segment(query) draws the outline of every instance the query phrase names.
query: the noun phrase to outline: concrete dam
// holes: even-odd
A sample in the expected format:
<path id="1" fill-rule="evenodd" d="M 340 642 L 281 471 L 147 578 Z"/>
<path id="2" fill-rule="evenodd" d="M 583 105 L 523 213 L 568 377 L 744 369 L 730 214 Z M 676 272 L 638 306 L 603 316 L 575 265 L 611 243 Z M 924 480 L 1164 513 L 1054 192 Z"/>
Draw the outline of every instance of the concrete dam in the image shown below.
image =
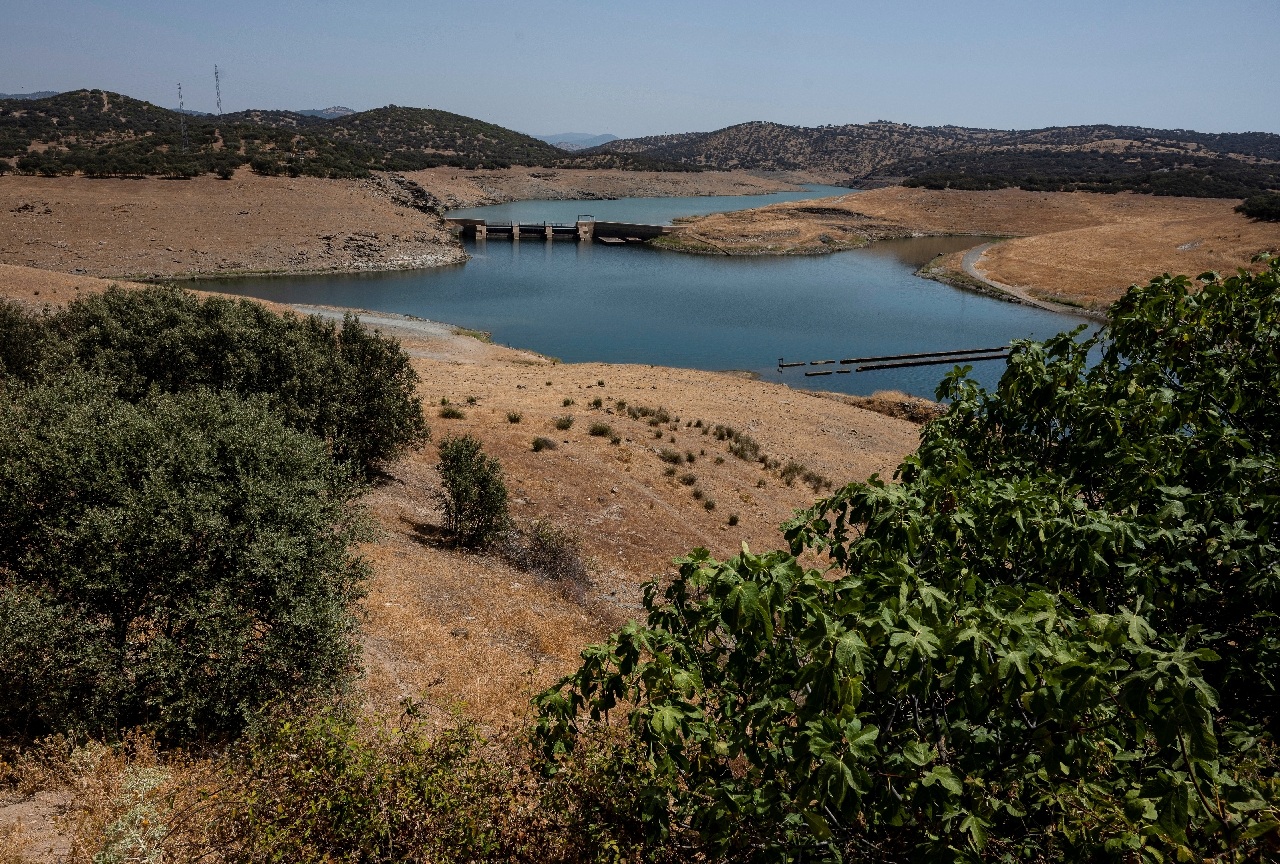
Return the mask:
<path id="1" fill-rule="evenodd" d="M 471 218 L 446 218 L 445 222 L 463 236 L 480 240 L 492 237 L 511 240 L 532 239 L 556 240 L 561 239 L 590 242 L 594 239 L 608 244 L 643 242 L 660 236 L 682 233 L 684 226 L 599 221 L 585 215 L 572 223 L 542 222 L 538 223 L 496 222 Z"/>

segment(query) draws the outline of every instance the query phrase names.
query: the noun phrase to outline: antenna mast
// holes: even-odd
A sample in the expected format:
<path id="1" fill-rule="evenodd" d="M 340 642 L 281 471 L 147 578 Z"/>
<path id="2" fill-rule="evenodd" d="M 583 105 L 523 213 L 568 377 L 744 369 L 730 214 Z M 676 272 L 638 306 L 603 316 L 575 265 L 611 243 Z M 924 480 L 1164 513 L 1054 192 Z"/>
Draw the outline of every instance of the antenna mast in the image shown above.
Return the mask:
<path id="1" fill-rule="evenodd" d="M 182 141 L 181 146 L 182 152 L 186 152 L 188 141 L 185 120 L 185 115 L 181 84 L 178 82 L 178 91 L 180 122 L 181 137 Z"/>
<path id="2" fill-rule="evenodd" d="M 222 107 L 220 89 L 220 73 L 217 65 L 215 63 L 214 71 L 217 112 L 219 116 L 222 114 Z"/>

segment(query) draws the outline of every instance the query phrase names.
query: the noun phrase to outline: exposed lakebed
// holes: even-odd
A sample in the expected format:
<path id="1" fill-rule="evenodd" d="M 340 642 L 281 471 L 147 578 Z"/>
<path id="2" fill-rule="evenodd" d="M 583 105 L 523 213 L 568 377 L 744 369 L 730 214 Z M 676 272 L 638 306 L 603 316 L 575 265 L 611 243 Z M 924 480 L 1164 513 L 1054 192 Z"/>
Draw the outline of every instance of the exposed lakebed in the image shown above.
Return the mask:
<path id="1" fill-rule="evenodd" d="M 948 365 L 805 378 L 803 369 L 776 370 L 778 358 L 795 361 L 999 346 L 1014 338 L 1044 338 L 1082 323 L 1079 319 L 970 293 L 915 276 L 914 271 L 937 254 L 970 248 L 987 237 L 932 237 L 882 241 L 863 249 L 822 256 L 734 257 L 689 255 L 637 246 L 608 246 L 570 241 L 500 240 L 466 244 L 471 260 L 460 266 L 402 272 L 242 279 L 219 284 L 217 290 L 285 303 L 331 305 L 416 316 L 492 333 L 495 341 L 578 362 L 638 363 L 717 370 L 747 370 L 795 386 L 863 394 L 887 388 L 929 397 Z M 811 187 L 810 192 L 718 198 L 621 199 L 614 201 L 526 201 L 450 213 L 495 221 L 565 222 L 585 213 L 602 220 L 662 223 L 677 217 L 850 192 L 832 187 Z M 975 363 L 975 377 L 988 387 L 996 383 L 1003 362 Z"/>

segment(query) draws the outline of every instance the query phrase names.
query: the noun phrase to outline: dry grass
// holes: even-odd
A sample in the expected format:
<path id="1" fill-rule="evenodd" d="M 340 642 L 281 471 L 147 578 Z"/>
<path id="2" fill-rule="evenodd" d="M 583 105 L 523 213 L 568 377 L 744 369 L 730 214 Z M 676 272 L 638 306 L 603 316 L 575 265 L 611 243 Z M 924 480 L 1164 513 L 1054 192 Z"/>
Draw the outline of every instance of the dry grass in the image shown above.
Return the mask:
<path id="1" fill-rule="evenodd" d="M 1257 252 L 1280 249 L 1280 225 L 1251 221 L 1234 212 L 1235 200 L 1162 197 L 1131 194 L 1041 193 L 1010 189 L 988 192 L 913 189 L 894 187 L 816 201 L 792 202 L 736 213 L 718 214 L 691 221 L 682 243 L 686 248 L 700 243 L 726 254 L 813 254 L 855 247 L 869 240 L 924 234 L 981 234 L 1018 236 L 989 250 L 977 265 L 991 280 L 1025 288 L 1034 296 L 1094 308 L 1104 308 L 1134 282 L 1143 282 L 1164 272 L 1196 274 L 1208 270 L 1229 271 L 1246 266 Z M 943 263 L 959 272 L 959 255 Z"/>
<path id="2" fill-rule="evenodd" d="M 206 176 L 190 180 L 54 178 L 0 175 L 0 263 L 112 278 L 161 278 L 245 272 L 317 272 L 341 270 L 402 269 L 463 261 L 463 250 L 437 217 L 395 203 L 383 182 L 260 177 L 242 169 L 229 182 Z"/>
<path id="3" fill-rule="evenodd" d="M 60 739 L 49 739 L 10 756 L 10 763 L 0 763 L 0 863 L 27 864 L 184 861 L 202 860 L 217 851 L 209 809 L 220 806 L 230 780 L 222 763 L 171 750 L 162 754 L 146 736 L 132 734 L 121 745 L 109 746 L 97 743 L 74 746 Z"/>
<path id="4" fill-rule="evenodd" d="M 462 554 L 443 545 L 431 492 L 438 484 L 433 447 L 407 458 L 391 470 L 392 479 L 369 494 L 368 504 L 387 533 L 364 551 L 375 567 L 365 626 L 367 707 L 384 714 L 403 697 L 424 693 L 438 706 L 462 703 L 467 714 L 490 724 L 527 721 L 529 696 L 576 666 L 578 651 L 639 611 L 640 588 L 647 579 L 674 571 L 670 560 L 700 545 L 728 558 L 746 541 L 754 548 L 775 548 L 783 543 L 776 526 L 814 498 L 808 487 L 787 487 L 775 472 L 728 455 L 728 443 L 701 432 L 719 422 L 747 432 L 779 463 L 797 460 L 840 483 L 888 472 L 917 444 L 917 426 L 842 403 L 735 376 L 655 367 L 539 363 L 491 345 L 487 353 L 447 362 L 417 358 L 424 402 L 477 400 L 462 420 L 448 421 L 449 434 L 475 434 L 504 465 L 516 518 L 550 520 L 579 536 L 591 567 L 591 584 L 578 600 L 555 585 L 512 569 L 497 557 Z M 676 478 L 664 476 L 663 448 L 697 454 L 699 486 L 705 496 L 740 515 L 732 528 L 719 511 L 708 511 Z M 561 414 L 565 397 L 585 407 L 598 395 L 604 408 L 581 410 L 582 422 L 553 435 L 558 448 L 535 453 L 529 443 Z M 657 440 L 647 419 L 615 409 L 618 398 L 634 405 L 665 406 L 672 417 Z M 590 435 L 591 422 L 608 422 L 622 441 Z M 506 421 L 512 410 L 523 414 L 520 425 Z"/>

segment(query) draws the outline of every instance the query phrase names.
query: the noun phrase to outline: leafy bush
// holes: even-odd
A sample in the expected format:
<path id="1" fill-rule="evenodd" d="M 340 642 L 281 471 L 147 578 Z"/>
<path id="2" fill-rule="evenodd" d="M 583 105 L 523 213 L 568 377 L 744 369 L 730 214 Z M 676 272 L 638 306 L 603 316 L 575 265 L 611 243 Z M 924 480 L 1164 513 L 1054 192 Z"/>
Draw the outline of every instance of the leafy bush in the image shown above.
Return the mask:
<path id="1" fill-rule="evenodd" d="M 571 415 L 566 415 L 554 418 L 553 423 L 554 427 L 559 430 L 564 431 L 572 427 L 575 418 Z"/>
<path id="2" fill-rule="evenodd" d="M 407 860 L 498 860 L 501 832 L 515 778 L 508 761 L 486 753 L 483 741 L 470 726 L 457 725 L 436 736 L 429 735 L 420 721 L 410 719 L 399 729 L 376 728 L 371 735 L 355 721 L 330 711 L 313 717 L 282 721 L 257 738 L 242 756 L 239 772 L 241 785 L 223 816 L 230 862 L 284 861 L 295 862 L 343 861 L 380 862 Z"/>
<path id="3" fill-rule="evenodd" d="M 440 499 L 445 515 L 446 525 L 459 545 L 470 548 L 485 547 L 508 527 L 508 496 L 500 465 L 496 459 L 483 453 L 480 441 L 468 435 L 443 439 L 439 446 L 440 461 L 438 468 L 443 487 Z"/>
<path id="4" fill-rule="evenodd" d="M 1280 221 L 1280 192 L 1263 192 L 1247 198 L 1234 209 L 1250 218 L 1268 221 Z"/>
<path id="5" fill-rule="evenodd" d="M 453 405 L 444 405 L 439 412 L 439 416 L 443 419 L 465 419 L 465 412 Z"/>
<path id="6" fill-rule="evenodd" d="M 512 411 L 507 413 L 507 421 L 512 424 L 517 424 L 521 422 L 522 418 L 522 413 L 517 411 Z"/>
<path id="7" fill-rule="evenodd" d="M 556 449 L 556 442 L 549 438 L 542 436 L 533 438 L 532 447 L 533 452 L 540 452 L 544 450 L 552 450 Z"/>
<path id="8" fill-rule="evenodd" d="M 613 430 L 609 424 L 602 422 L 594 422 L 589 428 L 589 435 L 597 437 L 606 437 L 612 435 Z"/>
<path id="9" fill-rule="evenodd" d="M 396 341 L 365 329 L 354 316 L 347 315 L 341 328 L 318 317 L 298 318 L 273 313 L 258 303 L 213 297 L 204 299 L 176 288 L 153 288 L 138 290 L 110 289 L 102 295 L 81 299 L 40 322 L 51 345 L 45 353 L 58 363 L 50 373 L 69 363 L 114 380 L 119 396 L 137 402 L 151 392 L 183 393 L 203 387 L 247 396 L 260 395 L 295 429 L 310 432 L 329 441 L 335 458 L 369 471 L 429 438 L 415 389 L 418 378 Z M 28 363 L 17 373 L 30 380 L 38 371 Z"/>
<path id="10" fill-rule="evenodd" d="M 999 860 L 1265 860 L 1280 844 L 1280 758 L 1274 738 L 1280 722 L 1280 552 L 1274 529 L 1280 522 L 1280 424 L 1280 265 L 1263 273 L 1208 280 L 1197 294 L 1185 277 L 1165 277 L 1132 289 L 1111 309 L 1111 323 L 1100 337 L 1017 343 L 996 392 L 986 394 L 961 372 L 946 377 L 938 393 L 951 407 L 923 430 L 920 450 L 900 466 L 900 484 L 851 484 L 785 525 L 791 550 L 716 562 L 702 549 L 685 558 L 673 583 L 646 589 L 647 623 L 630 625 L 584 653 L 581 669 L 539 697 L 539 735 L 549 757 L 566 752 L 591 722 L 617 707 L 652 761 L 653 775 L 633 800 L 639 822 L 657 846 L 691 829 L 705 857 L 738 860 L 994 861 Z M 795 556 L 827 553 L 835 572 L 805 570 Z M 1103 359 L 1088 369 L 1087 353 L 1097 345 Z"/>
<path id="11" fill-rule="evenodd" d="M 230 736 L 272 700 L 341 687 L 356 657 L 351 604 L 359 595 L 366 568 L 348 549 L 363 534 L 348 477 L 328 457 L 322 441 L 287 428 L 260 397 L 250 402 L 204 390 L 178 395 L 150 394 L 131 404 L 113 397 L 114 383 L 73 371 L 60 381 L 6 389 L 0 402 L 0 647 L 0 734 L 30 736 L 54 732 L 101 735 L 142 724 L 168 740 Z"/>
<path id="12" fill-rule="evenodd" d="M 664 448 L 659 453 L 659 458 L 664 462 L 674 465 L 678 465 L 682 463 L 682 457 L 679 452 L 671 449 Z"/>

